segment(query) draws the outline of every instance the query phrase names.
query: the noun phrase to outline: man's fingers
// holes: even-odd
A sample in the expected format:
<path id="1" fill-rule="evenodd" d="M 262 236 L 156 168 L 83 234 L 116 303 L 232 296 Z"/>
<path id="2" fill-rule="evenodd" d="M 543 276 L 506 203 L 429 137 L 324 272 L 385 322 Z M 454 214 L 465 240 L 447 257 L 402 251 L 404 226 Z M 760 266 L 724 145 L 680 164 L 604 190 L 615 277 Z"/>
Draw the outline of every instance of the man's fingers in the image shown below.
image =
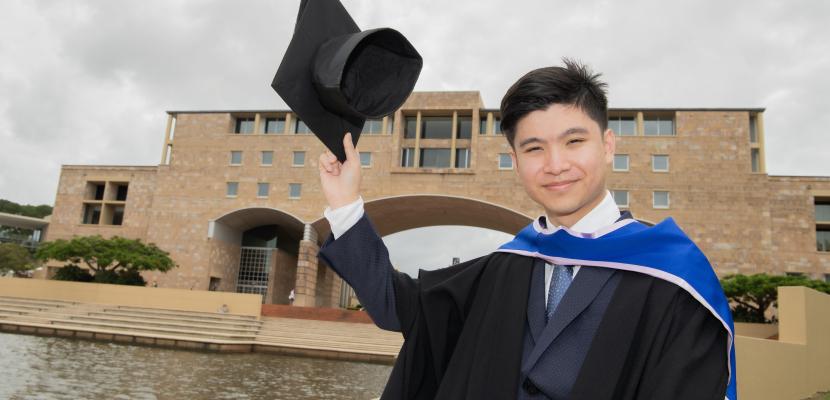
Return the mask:
<path id="1" fill-rule="evenodd" d="M 352 164 L 356 163 L 359 156 L 358 155 L 355 147 L 353 143 L 351 133 L 347 133 L 344 137 L 343 143 L 346 156 L 346 161 L 352 161 Z"/>
<path id="2" fill-rule="evenodd" d="M 334 172 L 339 163 L 333 153 L 327 151 L 319 156 L 319 163 L 321 170 L 324 170 L 330 173 Z"/>

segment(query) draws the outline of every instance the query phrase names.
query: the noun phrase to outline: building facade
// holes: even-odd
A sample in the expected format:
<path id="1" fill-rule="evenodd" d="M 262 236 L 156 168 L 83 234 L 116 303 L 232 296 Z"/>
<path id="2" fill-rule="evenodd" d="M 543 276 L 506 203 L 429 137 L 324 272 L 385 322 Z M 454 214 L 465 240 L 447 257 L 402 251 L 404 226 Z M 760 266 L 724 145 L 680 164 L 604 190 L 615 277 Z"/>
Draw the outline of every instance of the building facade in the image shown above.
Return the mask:
<path id="1" fill-rule="evenodd" d="M 179 267 L 167 273 L 147 273 L 145 279 L 166 287 L 262 293 L 266 303 L 287 304 L 289 291 L 295 289 L 297 305 L 334 306 L 341 304 L 342 282 L 326 265 L 318 265 L 317 251 L 330 232 L 322 213 L 326 205 L 319 183 L 317 159 L 325 149 L 302 121 L 289 111 L 170 111 L 159 166 L 63 166 L 47 240 L 83 235 L 118 235 L 152 242 L 169 252 Z M 655 223 L 672 216 L 711 260 L 719 274 L 766 272 L 800 274 L 830 280 L 830 177 L 769 176 L 765 173 L 763 109 L 610 109 L 609 125 L 618 135 L 617 152 L 608 184 L 618 204 L 642 221 Z M 498 110 L 485 108 L 478 92 L 415 92 L 397 112 L 380 120 L 368 120 L 357 145 L 364 174 L 362 191 L 366 210 L 381 235 L 433 225 L 466 225 L 493 229 L 513 234 L 543 212 L 525 193 L 510 162 L 509 145 L 501 133 Z"/>

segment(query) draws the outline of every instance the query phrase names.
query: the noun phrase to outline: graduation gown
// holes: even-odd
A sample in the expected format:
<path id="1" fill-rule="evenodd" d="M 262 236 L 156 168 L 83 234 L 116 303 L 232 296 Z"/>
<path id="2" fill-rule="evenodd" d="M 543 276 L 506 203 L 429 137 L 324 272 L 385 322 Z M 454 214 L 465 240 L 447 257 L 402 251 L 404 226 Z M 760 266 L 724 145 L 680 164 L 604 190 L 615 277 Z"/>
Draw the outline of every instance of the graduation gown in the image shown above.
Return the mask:
<path id="1" fill-rule="evenodd" d="M 533 258 L 509 253 L 493 253 L 486 256 L 440 270 L 422 271 L 417 281 L 399 272 L 393 276 L 397 311 L 405 341 L 384 392 L 382 399 L 509 399 L 517 397 L 522 346 Z M 707 309 L 680 287 L 669 282 L 636 272 L 619 270 L 620 280 L 579 372 L 569 399 L 723 399 L 727 384 L 726 331 Z"/>

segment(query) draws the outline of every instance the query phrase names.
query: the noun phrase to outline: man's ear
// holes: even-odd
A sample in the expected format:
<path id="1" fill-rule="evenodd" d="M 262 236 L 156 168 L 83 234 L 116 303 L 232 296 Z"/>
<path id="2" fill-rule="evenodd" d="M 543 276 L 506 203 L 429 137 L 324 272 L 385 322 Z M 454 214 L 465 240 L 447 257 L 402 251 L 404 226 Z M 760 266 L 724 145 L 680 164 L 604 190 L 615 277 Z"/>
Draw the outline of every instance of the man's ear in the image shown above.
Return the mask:
<path id="1" fill-rule="evenodd" d="M 603 142 L 605 157 L 606 164 L 611 164 L 613 161 L 616 145 L 616 137 L 613 131 L 609 127 L 604 133 Z"/>

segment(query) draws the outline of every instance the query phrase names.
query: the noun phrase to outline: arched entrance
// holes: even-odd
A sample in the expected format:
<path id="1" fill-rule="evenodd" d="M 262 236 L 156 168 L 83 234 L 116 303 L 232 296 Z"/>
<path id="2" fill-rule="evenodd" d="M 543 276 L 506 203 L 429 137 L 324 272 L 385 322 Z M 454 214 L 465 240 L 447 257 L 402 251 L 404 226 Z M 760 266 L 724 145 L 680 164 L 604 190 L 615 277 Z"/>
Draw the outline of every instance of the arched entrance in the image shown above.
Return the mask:
<path id="1" fill-rule="evenodd" d="M 305 224 L 298 218 L 281 210 L 257 207 L 234 210 L 210 222 L 209 227 L 208 238 L 211 242 L 210 271 L 210 290 L 214 290 L 262 294 L 264 304 L 288 304 L 289 293 L 296 285 L 298 262 Z"/>

